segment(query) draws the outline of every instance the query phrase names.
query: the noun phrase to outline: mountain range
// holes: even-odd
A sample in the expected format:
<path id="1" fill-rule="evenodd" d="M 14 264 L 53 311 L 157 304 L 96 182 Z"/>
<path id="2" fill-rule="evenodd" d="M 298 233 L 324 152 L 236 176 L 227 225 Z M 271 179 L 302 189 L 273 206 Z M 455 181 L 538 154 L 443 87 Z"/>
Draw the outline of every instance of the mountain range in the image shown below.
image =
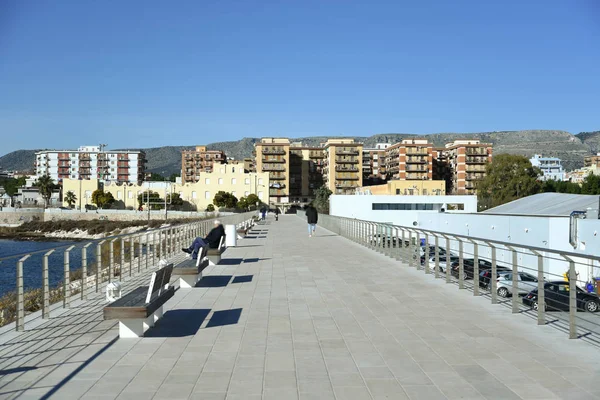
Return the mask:
<path id="1" fill-rule="evenodd" d="M 406 133 L 385 133 L 368 136 L 347 136 L 363 143 L 365 147 L 374 147 L 376 143 L 397 143 L 403 139 L 412 138 L 427 139 L 437 147 L 442 147 L 447 143 L 459 139 L 478 139 L 483 143 L 492 143 L 494 155 L 504 153 L 523 155 L 529 157 L 535 154 L 541 154 L 546 157 L 557 157 L 561 159 L 566 170 L 571 170 L 583 166 L 583 159 L 585 155 L 595 154 L 600 151 L 600 131 L 584 132 L 575 135 L 565 131 L 555 130 L 523 130 L 519 131 L 500 131 L 476 133 L 440 133 L 424 135 L 417 135 Z M 148 171 L 168 176 L 174 173 L 180 173 L 181 165 L 181 150 L 193 149 L 195 145 L 189 146 L 167 146 L 142 149 L 146 152 Z M 207 144 L 208 149 L 218 149 L 224 151 L 228 157 L 239 159 L 252 156 L 254 144 L 261 139 L 255 138 L 244 138 L 237 141 L 219 142 Z M 36 151 L 41 150 L 17 150 L 0 157 L 0 169 L 19 171 L 32 170 Z M 293 142 L 301 142 L 306 146 L 317 146 L 331 137 L 324 136 L 289 139 Z"/>

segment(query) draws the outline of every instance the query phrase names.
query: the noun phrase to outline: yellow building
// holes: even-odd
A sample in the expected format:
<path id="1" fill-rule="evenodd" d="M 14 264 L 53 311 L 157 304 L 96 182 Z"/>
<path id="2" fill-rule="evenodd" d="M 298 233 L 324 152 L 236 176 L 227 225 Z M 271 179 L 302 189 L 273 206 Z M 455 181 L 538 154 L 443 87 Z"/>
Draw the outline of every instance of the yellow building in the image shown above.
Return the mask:
<path id="1" fill-rule="evenodd" d="M 302 143 L 293 143 L 290 148 L 290 201 L 294 203 L 304 203 L 309 202 L 314 199 L 314 190 L 323 185 L 323 168 L 325 155 L 323 147 L 311 147 L 303 146 Z"/>
<path id="2" fill-rule="evenodd" d="M 446 183 L 444 180 L 424 180 L 420 181 L 398 180 L 392 180 L 394 181 L 389 181 L 385 184 L 361 187 L 356 190 L 356 194 L 385 195 L 446 195 L 445 189 Z"/>
<path id="3" fill-rule="evenodd" d="M 122 208 L 139 208 L 138 196 L 149 190 L 156 192 L 164 199 L 169 193 L 177 193 L 183 201 L 188 202 L 199 211 L 205 210 L 208 205 L 213 203 L 214 195 L 220 191 L 231 193 L 238 198 L 245 197 L 251 194 L 256 194 L 262 202 L 268 202 L 268 192 L 270 185 L 269 173 L 245 173 L 242 165 L 215 164 L 212 172 L 197 172 L 197 182 L 193 183 L 155 182 L 144 182 L 140 184 L 120 184 L 112 182 L 102 184 L 98 179 L 81 181 L 67 179 L 63 180 L 63 200 L 67 191 L 73 191 L 77 197 L 75 208 L 85 207 L 86 203 L 92 205 L 91 196 L 93 192 L 102 186 L 105 192 L 110 192 Z"/>
<path id="4" fill-rule="evenodd" d="M 200 172 L 212 172 L 216 165 L 222 164 L 227 162 L 226 156 L 224 152 L 219 150 L 208 150 L 206 146 L 196 146 L 194 150 L 186 150 L 182 151 L 182 165 L 181 172 L 182 182 L 198 182 Z"/>
<path id="5" fill-rule="evenodd" d="M 324 184 L 335 194 L 351 194 L 355 193 L 356 189 L 362 186 L 363 182 L 362 170 L 363 146 L 361 143 L 357 143 L 352 139 L 329 139 L 324 146 L 325 158 L 324 160 L 323 173 Z"/>
<path id="6" fill-rule="evenodd" d="M 289 203 L 290 173 L 290 141 L 286 138 L 262 138 L 261 141 L 255 144 L 256 163 L 256 169 L 257 173 L 264 173 L 268 174 L 270 182 L 269 192 L 269 203 Z"/>

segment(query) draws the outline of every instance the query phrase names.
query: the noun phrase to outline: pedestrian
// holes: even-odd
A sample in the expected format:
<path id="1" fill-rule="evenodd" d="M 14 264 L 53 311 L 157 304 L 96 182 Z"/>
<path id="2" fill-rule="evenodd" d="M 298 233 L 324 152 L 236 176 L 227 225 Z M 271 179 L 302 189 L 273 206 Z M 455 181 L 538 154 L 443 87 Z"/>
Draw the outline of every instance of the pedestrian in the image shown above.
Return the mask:
<path id="1" fill-rule="evenodd" d="M 182 248 L 182 251 L 186 253 L 191 254 L 193 259 L 196 259 L 200 248 L 207 246 L 214 249 L 218 248 L 222 238 L 225 234 L 224 228 L 220 221 L 216 220 L 214 222 L 214 227 L 208 234 L 205 238 L 197 237 L 190 246 L 189 248 Z"/>
<path id="2" fill-rule="evenodd" d="M 316 229 L 316 225 L 318 221 L 318 213 L 316 209 L 311 205 L 310 204 L 307 208 L 305 213 L 307 218 L 308 228 L 309 237 L 310 237 L 314 234 Z"/>
<path id="3" fill-rule="evenodd" d="M 266 218 L 266 211 L 267 213 L 266 207 L 262 207 L 261 210 L 261 219 L 264 221 Z"/>
<path id="4" fill-rule="evenodd" d="M 280 211 L 278 207 L 276 207 L 274 211 L 275 216 L 275 220 L 278 221 L 278 217 L 280 213 Z"/>

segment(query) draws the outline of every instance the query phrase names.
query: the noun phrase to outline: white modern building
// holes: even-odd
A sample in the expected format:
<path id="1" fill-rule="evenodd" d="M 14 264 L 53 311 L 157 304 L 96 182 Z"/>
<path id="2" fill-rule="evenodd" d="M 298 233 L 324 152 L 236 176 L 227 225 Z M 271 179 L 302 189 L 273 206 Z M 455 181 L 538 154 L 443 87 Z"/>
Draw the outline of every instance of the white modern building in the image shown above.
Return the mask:
<path id="1" fill-rule="evenodd" d="M 532 166 L 537 167 L 541 169 L 543 173 L 542 180 L 552 180 L 561 181 L 565 180 L 565 173 L 562 166 L 560 158 L 550 157 L 543 157 L 539 154 L 535 154 L 530 160 Z"/>
<path id="2" fill-rule="evenodd" d="M 83 146 L 76 150 L 46 150 L 35 153 L 35 176 L 40 177 L 48 174 L 56 183 L 66 179 L 98 179 L 106 181 L 137 183 L 144 180 L 146 158 L 143 151 L 110 150 L 106 151 L 103 148 L 104 144 L 99 146 Z"/>
<path id="3" fill-rule="evenodd" d="M 417 221 L 419 213 L 436 214 L 448 212 L 465 213 L 477 213 L 477 197 L 468 195 L 446 196 L 435 196 L 419 195 L 405 196 L 383 195 L 331 195 L 330 200 L 330 214 L 336 216 L 360 219 L 377 222 L 382 222 L 408 226 Z"/>

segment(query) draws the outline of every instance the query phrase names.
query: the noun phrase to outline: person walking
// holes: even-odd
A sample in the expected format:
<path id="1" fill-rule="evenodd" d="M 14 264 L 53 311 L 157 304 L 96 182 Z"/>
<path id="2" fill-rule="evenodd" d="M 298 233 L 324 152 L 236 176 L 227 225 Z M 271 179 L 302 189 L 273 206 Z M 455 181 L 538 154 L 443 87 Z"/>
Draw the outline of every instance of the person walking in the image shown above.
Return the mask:
<path id="1" fill-rule="evenodd" d="M 265 207 L 262 207 L 261 212 L 261 217 L 263 221 L 266 219 L 266 215 L 267 211 Z"/>
<path id="2" fill-rule="evenodd" d="M 316 227 L 318 220 L 318 213 L 315 207 L 311 205 L 310 204 L 307 208 L 305 213 L 306 215 L 308 225 L 308 229 L 309 237 L 311 237 L 315 233 Z"/>
<path id="3" fill-rule="evenodd" d="M 275 220 L 278 221 L 278 216 L 279 218 L 280 211 L 278 207 L 275 207 L 274 213 L 275 215 Z"/>

